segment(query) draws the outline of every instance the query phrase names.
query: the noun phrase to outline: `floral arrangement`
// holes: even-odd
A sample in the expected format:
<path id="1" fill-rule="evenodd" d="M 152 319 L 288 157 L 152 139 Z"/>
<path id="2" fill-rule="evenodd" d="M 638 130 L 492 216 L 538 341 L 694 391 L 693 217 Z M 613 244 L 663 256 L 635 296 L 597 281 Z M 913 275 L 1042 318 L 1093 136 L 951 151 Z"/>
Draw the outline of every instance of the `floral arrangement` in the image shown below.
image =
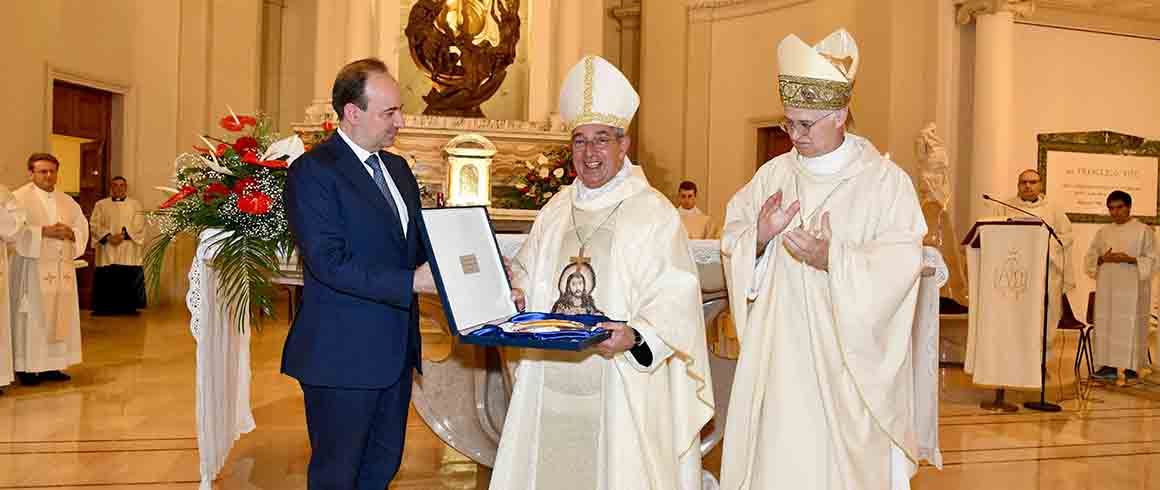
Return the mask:
<path id="1" fill-rule="evenodd" d="M 175 188 L 157 188 L 172 194 L 150 216 L 160 230 L 147 248 L 144 265 L 151 290 L 157 290 L 164 258 L 170 244 L 180 236 L 198 237 L 204 230 L 218 230 L 209 239 L 216 248 L 212 264 L 220 276 L 218 294 L 224 298 L 239 328 L 244 327 L 247 315 L 256 322 L 262 317 L 274 315 L 274 286 L 272 280 L 278 272 L 282 258 L 289 257 L 294 245 L 289 230 L 282 197 L 288 169 L 292 162 L 306 150 L 298 135 L 276 141 L 270 118 L 233 114 L 220 119 L 220 126 L 236 136 L 232 142 L 202 135 L 205 147 L 194 146 L 195 152 L 179 155 L 175 161 Z"/>
<path id="2" fill-rule="evenodd" d="M 527 170 L 524 174 L 518 176 L 514 184 L 514 190 L 507 204 L 513 207 L 524 209 L 540 209 L 563 187 L 572 183 L 576 176 L 575 170 L 572 163 L 572 153 L 569 146 L 563 146 L 542 154 L 534 161 L 523 162 Z"/>

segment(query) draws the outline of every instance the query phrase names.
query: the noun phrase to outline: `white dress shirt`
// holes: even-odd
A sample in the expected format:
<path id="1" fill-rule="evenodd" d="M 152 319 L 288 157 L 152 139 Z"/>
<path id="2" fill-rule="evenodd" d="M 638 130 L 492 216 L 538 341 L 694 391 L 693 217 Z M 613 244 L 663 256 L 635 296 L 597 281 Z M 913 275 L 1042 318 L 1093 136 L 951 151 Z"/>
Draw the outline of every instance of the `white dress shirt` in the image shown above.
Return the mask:
<path id="1" fill-rule="evenodd" d="M 340 129 L 336 131 L 342 139 L 353 151 L 360 162 L 365 162 L 372 154 L 376 155 L 390 192 L 398 211 L 403 233 L 405 238 L 408 226 L 409 216 L 405 202 L 400 192 L 391 175 L 387 170 L 381 156 L 367 150 L 356 144 Z M 364 168 L 373 179 L 373 171 L 363 163 Z"/>

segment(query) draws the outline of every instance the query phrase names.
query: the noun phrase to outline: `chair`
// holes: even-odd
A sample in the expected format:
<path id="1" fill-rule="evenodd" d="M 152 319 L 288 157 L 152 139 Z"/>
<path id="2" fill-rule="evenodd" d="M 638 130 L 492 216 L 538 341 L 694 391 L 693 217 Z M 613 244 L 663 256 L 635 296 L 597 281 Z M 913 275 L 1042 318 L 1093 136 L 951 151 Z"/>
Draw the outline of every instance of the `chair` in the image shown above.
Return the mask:
<path id="1" fill-rule="evenodd" d="M 1081 364 L 1086 356 L 1088 377 L 1094 376 L 1093 357 L 1091 343 L 1091 337 L 1094 326 L 1094 308 L 1095 292 L 1090 292 L 1088 298 L 1088 304 L 1086 318 L 1086 323 L 1078 320 L 1075 316 L 1067 295 L 1063 295 L 1061 318 L 1057 326 L 1057 330 L 1069 330 L 1078 332 L 1079 336 L 1074 367 L 1074 371 L 1077 382 L 1080 380 Z"/>

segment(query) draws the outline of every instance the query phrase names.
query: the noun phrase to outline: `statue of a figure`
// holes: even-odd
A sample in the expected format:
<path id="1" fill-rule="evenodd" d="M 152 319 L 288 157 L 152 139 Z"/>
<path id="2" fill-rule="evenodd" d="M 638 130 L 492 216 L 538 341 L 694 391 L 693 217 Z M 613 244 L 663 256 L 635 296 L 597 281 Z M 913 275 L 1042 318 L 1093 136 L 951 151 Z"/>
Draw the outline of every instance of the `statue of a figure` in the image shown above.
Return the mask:
<path id="1" fill-rule="evenodd" d="M 433 87 L 423 98 L 428 104 L 423 114 L 464 117 L 485 117 L 479 106 L 494 95 L 506 77 L 506 70 L 515 60 L 520 25 L 518 0 L 419 0 L 411 9 L 405 31 L 413 61 L 432 79 Z"/>
<path id="2" fill-rule="evenodd" d="M 924 239 L 924 245 L 935 247 L 939 249 L 948 268 L 950 277 L 941 292 L 941 296 L 949 298 L 965 306 L 968 294 L 963 255 L 950 213 L 951 193 L 947 152 L 944 143 L 936 134 L 936 127 L 934 123 L 929 123 L 921 131 L 915 142 L 915 150 L 918 161 L 919 178 L 917 187 L 920 202 L 929 231 Z"/>

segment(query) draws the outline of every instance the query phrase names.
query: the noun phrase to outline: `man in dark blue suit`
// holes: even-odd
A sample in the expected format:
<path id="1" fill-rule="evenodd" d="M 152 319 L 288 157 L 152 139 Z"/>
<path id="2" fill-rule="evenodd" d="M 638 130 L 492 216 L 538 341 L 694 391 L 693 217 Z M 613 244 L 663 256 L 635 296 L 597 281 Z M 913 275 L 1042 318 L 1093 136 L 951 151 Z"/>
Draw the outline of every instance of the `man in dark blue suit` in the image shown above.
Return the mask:
<path id="1" fill-rule="evenodd" d="M 295 161 L 289 172 L 285 195 L 289 223 L 304 263 L 304 285 L 301 309 L 288 334 L 283 354 L 282 372 L 298 380 L 302 388 L 312 453 L 308 471 L 309 489 L 383 490 L 398 471 L 402 456 L 414 367 L 419 369 L 420 349 L 417 294 L 436 292 L 426 255 L 417 180 L 403 159 L 381 149 L 391 146 L 403 122 L 400 88 L 380 59 L 364 59 L 347 64 L 337 75 L 332 91 L 332 104 L 340 119 L 337 133 Z"/>

